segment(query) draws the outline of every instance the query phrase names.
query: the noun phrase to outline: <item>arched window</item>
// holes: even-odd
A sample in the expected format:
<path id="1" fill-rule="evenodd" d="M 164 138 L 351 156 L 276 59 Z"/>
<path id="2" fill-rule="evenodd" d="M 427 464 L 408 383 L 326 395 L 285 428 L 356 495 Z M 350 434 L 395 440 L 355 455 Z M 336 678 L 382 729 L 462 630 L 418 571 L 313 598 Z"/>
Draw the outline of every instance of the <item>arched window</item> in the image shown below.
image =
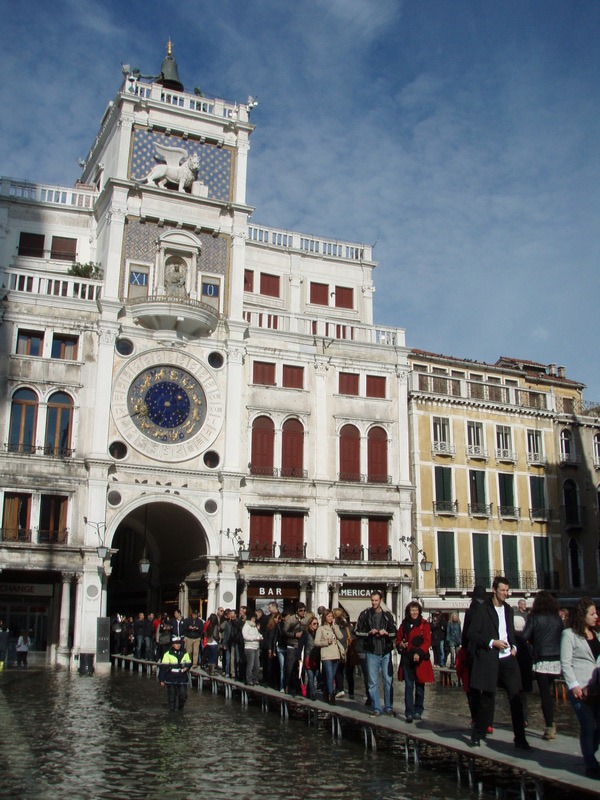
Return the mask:
<path id="1" fill-rule="evenodd" d="M 302 423 L 296 419 L 289 419 L 283 424 L 282 431 L 282 460 L 281 473 L 282 477 L 303 477 L 303 459 L 304 429 Z"/>
<path id="2" fill-rule="evenodd" d="M 565 519 L 565 523 L 568 525 L 579 525 L 581 521 L 580 516 L 580 510 L 578 500 L 578 492 L 577 487 L 574 481 L 569 479 L 564 482 L 563 489 L 563 496 Z"/>
<path id="3" fill-rule="evenodd" d="M 47 410 L 46 431 L 44 445 L 44 451 L 46 455 L 59 456 L 71 456 L 71 443 L 73 412 L 73 402 L 70 396 L 63 392 L 55 392 L 48 400 Z"/>
<path id="4" fill-rule="evenodd" d="M 581 551 L 577 542 L 574 538 L 570 538 L 568 547 L 569 549 L 569 563 L 571 582 L 572 588 L 580 588 L 582 584 L 582 576 Z"/>
<path id="5" fill-rule="evenodd" d="M 573 450 L 572 443 L 572 436 L 571 431 L 567 429 L 563 429 L 560 434 L 560 458 L 562 462 L 566 462 L 568 463 L 572 461 Z"/>
<path id="6" fill-rule="evenodd" d="M 340 462 L 339 465 L 339 479 L 342 481 L 360 481 L 360 434 L 358 429 L 353 425 L 348 424 L 343 426 L 340 432 L 339 453 Z"/>
<path id="7" fill-rule="evenodd" d="M 600 433 L 596 433 L 594 436 L 593 445 L 593 451 L 594 467 L 600 467 Z"/>
<path id="8" fill-rule="evenodd" d="M 37 394 L 30 389 L 24 388 L 16 391 L 12 398 L 9 440 L 8 448 L 10 452 L 31 453 L 35 451 L 35 442 L 38 402 Z"/>
<path id="9" fill-rule="evenodd" d="M 387 432 L 381 427 L 377 426 L 371 428 L 368 433 L 367 440 L 367 459 L 368 481 L 374 483 L 388 483 L 388 477 L 387 438 Z"/>
<path id="10" fill-rule="evenodd" d="M 272 420 L 265 416 L 260 416 L 255 419 L 252 425 L 252 437 L 250 470 L 251 474 L 272 476 L 274 462 L 273 458 L 274 450 L 274 424 Z"/>

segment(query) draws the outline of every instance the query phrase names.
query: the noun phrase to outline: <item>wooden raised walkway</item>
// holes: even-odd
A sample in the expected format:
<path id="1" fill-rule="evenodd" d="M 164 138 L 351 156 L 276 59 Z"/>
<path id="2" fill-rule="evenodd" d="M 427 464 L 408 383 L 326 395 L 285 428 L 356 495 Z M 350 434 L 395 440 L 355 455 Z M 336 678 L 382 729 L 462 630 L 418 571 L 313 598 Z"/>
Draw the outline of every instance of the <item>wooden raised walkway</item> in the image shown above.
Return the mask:
<path id="1" fill-rule="evenodd" d="M 558 733 L 556 739 L 547 742 L 541 738 L 542 731 L 528 728 L 527 737 L 534 750 L 526 753 L 514 749 L 512 729 L 495 726 L 494 732 L 479 749 L 469 748 L 470 730 L 459 716 L 427 710 L 425 719 L 407 724 L 402 716 L 392 717 L 384 715 L 374 718 L 361 703 L 344 699 L 332 706 L 322 701 L 312 701 L 299 695 L 294 697 L 263 686 L 248 686 L 218 674 L 211 676 L 202 668 L 193 668 L 191 672 L 200 690 L 210 688 L 213 694 L 223 693 L 228 700 L 238 696 L 243 706 L 247 706 L 251 700 L 261 706 L 264 712 L 275 711 L 284 719 L 304 717 L 308 725 L 316 727 L 323 720 L 330 722 L 332 737 L 343 739 L 344 730 L 361 729 L 366 749 L 376 749 L 378 737 L 400 736 L 406 760 L 420 764 L 423 746 L 437 748 L 454 756 L 458 778 L 467 780 L 470 787 L 481 791 L 483 784 L 493 782 L 487 777 L 486 765 L 493 764 L 512 776 L 512 780 L 502 782 L 504 786 L 495 786 L 496 798 L 517 794 L 523 799 L 533 795 L 539 800 L 544 797 L 546 788 L 555 787 L 569 791 L 573 797 L 598 796 L 600 792 L 600 781 L 585 777 L 578 738 Z M 157 667 L 155 662 L 115 655 L 111 657 L 115 667 L 133 670 L 152 675 Z"/>

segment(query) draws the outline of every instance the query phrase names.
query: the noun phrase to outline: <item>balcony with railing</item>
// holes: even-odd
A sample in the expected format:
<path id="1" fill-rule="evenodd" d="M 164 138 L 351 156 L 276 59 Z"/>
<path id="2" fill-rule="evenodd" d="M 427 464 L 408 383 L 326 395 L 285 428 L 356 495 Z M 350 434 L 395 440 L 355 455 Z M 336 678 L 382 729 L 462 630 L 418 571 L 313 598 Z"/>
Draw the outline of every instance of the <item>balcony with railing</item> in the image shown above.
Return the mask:
<path id="1" fill-rule="evenodd" d="M 278 559 L 293 560 L 299 560 L 306 559 L 307 543 L 293 545 L 284 543 L 279 544 L 275 543 L 251 543 L 249 547 L 249 556 L 250 560 Z"/>
<path id="2" fill-rule="evenodd" d="M 548 465 L 548 460 L 545 455 L 539 452 L 527 451 L 526 457 L 528 465 L 535 466 L 540 466 L 544 467 Z"/>
<path id="3" fill-rule="evenodd" d="M 55 186 L 22 181 L 6 177 L 0 177 L 0 196 L 6 196 L 16 200 L 31 201 L 38 203 L 61 206 L 75 209 L 92 210 L 99 192 L 94 187 L 80 186 L 75 188 Z"/>
<path id="4" fill-rule="evenodd" d="M 250 463 L 248 465 L 249 473 L 254 476 L 261 477 L 305 479 L 308 477 L 308 470 L 294 467 L 283 467 L 279 468 L 272 466 L 259 465 Z"/>
<path id="5" fill-rule="evenodd" d="M 53 458 L 72 458 L 74 451 L 73 449 L 60 446 L 26 444 L 21 442 L 5 442 L 3 445 L 3 451 L 8 454 L 28 455 L 37 456 L 43 456 Z"/>
<path id="6" fill-rule="evenodd" d="M 365 548 L 363 545 L 341 545 L 338 549 L 338 559 L 342 561 L 349 561 L 388 562 L 392 560 L 392 551 L 391 546 L 384 547 L 380 546 L 369 546 Z"/>
<path id="7" fill-rule="evenodd" d="M 495 457 L 497 462 L 512 463 L 516 463 L 518 460 L 518 453 L 513 450 L 505 448 L 496 448 L 495 453 Z"/>
<path id="8" fill-rule="evenodd" d="M 435 569 L 435 581 L 436 589 L 440 591 L 457 590 L 462 593 L 472 590 L 475 585 L 491 586 L 492 576 L 491 571 L 467 569 L 450 570 L 444 569 Z M 560 590 L 558 573 L 547 571 L 520 571 L 506 576 L 509 580 L 511 590 L 518 590 L 532 592 L 543 590 L 550 591 Z"/>
<path id="9" fill-rule="evenodd" d="M 558 413 L 574 416 L 587 416 L 600 417 L 600 402 L 596 401 L 590 401 L 580 398 L 564 397 L 558 396 L 556 400 L 557 409 Z"/>
<path id="10" fill-rule="evenodd" d="M 4 543 L 19 543 L 28 544 L 32 543 L 43 544 L 66 544 L 68 537 L 68 530 L 47 530 L 23 528 L 0 528 L 0 541 Z"/>
<path id="11" fill-rule="evenodd" d="M 490 518 L 492 511 L 492 503 L 470 503 L 468 507 L 468 512 L 471 517 Z"/>
<path id="12" fill-rule="evenodd" d="M 363 474 L 356 472 L 338 472 L 338 480 L 341 482 L 349 482 L 375 484 L 389 484 L 393 481 L 391 475 L 377 474 L 374 473 L 370 474 Z"/>
<path id="13" fill-rule="evenodd" d="M 581 456 L 577 453 L 573 452 L 561 451 L 559 455 L 559 465 L 562 467 L 576 466 L 581 465 L 582 461 Z"/>
<path id="14" fill-rule="evenodd" d="M 148 295 L 150 296 L 135 298 L 127 301 L 127 305 L 133 317 L 135 323 L 148 330 L 159 331 L 174 331 L 191 339 L 208 336 L 216 329 L 219 319 L 219 311 L 212 306 L 204 302 L 186 297 L 182 297 L 167 295 Z"/>
<path id="15" fill-rule="evenodd" d="M 247 307 L 243 312 L 243 318 L 250 327 L 306 336 L 374 345 L 384 347 L 402 347 L 405 343 L 405 331 L 399 328 L 385 327 L 362 324 L 358 321 L 350 321 L 329 315 L 325 308 L 322 316 L 306 314 L 293 314 L 273 309 L 258 309 Z"/>
<path id="16" fill-rule="evenodd" d="M 504 505 L 502 504 L 498 506 L 498 514 L 499 518 L 504 519 L 509 519 L 520 520 L 520 507 L 516 507 L 512 505 Z"/>
<path id="17" fill-rule="evenodd" d="M 295 251 L 335 260 L 346 260 L 364 262 L 372 262 L 372 246 L 353 242 L 335 240 L 312 236 L 297 232 L 263 226 L 251 225 L 248 229 L 248 241 L 257 244 L 288 251 Z"/>
<path id="18" fill-rule="evenodd" d="M 454 457 L 455 453 L 455 446 L 447 441 L 437 440 L 433 441 L 431 451 L 433 455 L 448 456 Z"/>
<path id="19" fill-rule="evenodd" d="M 527 409 L 548 410 L 552 409 L 552 396 L 548 393 L 534 391 L 518 387 L 501 385 L 487 382 L 468 380 L 421 371 L 414 371 L 411 377 L 411 392 L 416 392 L 462 398 L 484 404 L 508 405 Z"/>
<path id="20" fill-rule="evenodd" d="M 455 516 L 458 514 L 458 501 L 442 500 L 435 500 L 433 503 L 434 514 L 438 515 Z"/>
<path id="21" fill-rule="evenodd" d="M 474 444 L 466 445 L 466 455 L 468 459 L 473 460 L 482 460 L 487 461 L 489 457 L 489 450 L 481 445 Z"/>
<path id="22" fill-rule="evenodd" d="M 14 267 L 9 267 L 4 270 L 9 291 L 46 299 L 51 298 L 94 302 L 99 299 L 102 287 L 102 281 L 38 269 L 29 269 Z"/>
<path id="23" fill-rule="evenodd" d="M 552 517 L 552 511 L 550 508 L 542 507 L 535 507 L 529 509 L 529 516 L 532 521 L 541 522 L 547 522 L 551 521 Z"/>

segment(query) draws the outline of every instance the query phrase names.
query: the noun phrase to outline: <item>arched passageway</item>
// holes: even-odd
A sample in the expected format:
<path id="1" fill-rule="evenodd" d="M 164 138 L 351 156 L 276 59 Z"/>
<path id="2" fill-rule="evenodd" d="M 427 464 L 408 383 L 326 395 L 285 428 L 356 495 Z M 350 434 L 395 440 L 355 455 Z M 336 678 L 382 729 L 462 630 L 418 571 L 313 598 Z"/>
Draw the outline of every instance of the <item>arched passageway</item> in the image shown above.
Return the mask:
<path id="1" fill-rule="evenodd" d="M 134 614 L 141 612 L 171 610 L 178 606 L 182 583 L 187 582 L 189 602 L 192 607 L 201 608 L 200 604 L 206 597 L 207 539 L 202 526 L 186 509 L 170 503 L 151 501 L 129 513 L 120 524 L 113 538 L 112 547 L 118 551 L 111 558 L 111 573 L 108 580 L 107 613 Z M 147 562 L 145 572 L 140 562 Z"/>

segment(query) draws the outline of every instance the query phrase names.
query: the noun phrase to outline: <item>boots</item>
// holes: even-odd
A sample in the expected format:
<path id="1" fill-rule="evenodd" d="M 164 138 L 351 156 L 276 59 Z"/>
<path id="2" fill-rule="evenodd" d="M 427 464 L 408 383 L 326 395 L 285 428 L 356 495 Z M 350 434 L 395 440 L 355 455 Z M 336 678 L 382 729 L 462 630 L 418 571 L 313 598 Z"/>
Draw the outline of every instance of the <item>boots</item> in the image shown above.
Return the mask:
<path id="1" fill-rule="evenodd" d="M 542 740 L 551 740 L 556 738 L 556 725 L 547 726 L 542 736 Z"/>
<path id="2" fill-rule="evenodd" d="M 331 693 L 330 695 L 329 693 L 327 700 L 328 704 L 333 705 L 335 705 L 335 697 L 336 699 L 335 693 Z"/>
<path id="3" fill-rule="evenodd" d="M 209 676 L 214 676 L 215 672 L 215 666 L 214 664 L 210 664 L 208 668 Z"/>

